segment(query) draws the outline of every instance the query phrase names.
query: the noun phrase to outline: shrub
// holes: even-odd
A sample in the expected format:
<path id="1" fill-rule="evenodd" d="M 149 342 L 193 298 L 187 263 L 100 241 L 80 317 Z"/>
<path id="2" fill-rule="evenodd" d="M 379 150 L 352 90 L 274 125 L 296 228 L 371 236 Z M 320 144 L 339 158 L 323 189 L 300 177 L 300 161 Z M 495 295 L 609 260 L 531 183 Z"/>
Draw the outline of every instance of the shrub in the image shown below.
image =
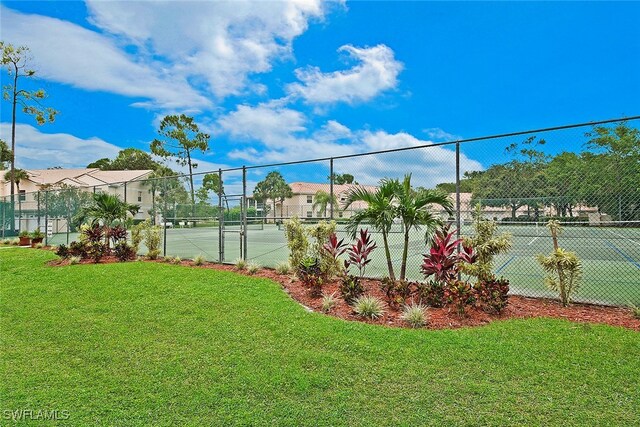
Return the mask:
<path id="1" fill-rule="evenodd" d="M 299 218 L 298 217 L 294 217 L 285 221 L 284 224 L 285 233 L 287 240 L 287 245 L 289 249 L 289 262 L 291 266 L 298 266 L 307 254 L 309 247 L 309 243 L 306 231 Z"/>
<path id="2" fill-rule="evenodd" d="M 346 250 L 344 239 L 338 240 L 337 235 L 334 233 L 329 234 L 328 241 L 322 245 L 323 256 L 328 259 L 326 262 L 327 266 L 325 270 L 327 271 L 326 277 L 332 277 L 333 275 L 341 273 L 341 265 L 338 257 L 343 254 Z"/>
<path id="3" fill-rule="evenodd" d="M 368 295 L 364 295 L 357 298 L 354 302 L 354 310 L 357 315 L 368 318 L 372 319 L 376 319 L 380 317 L 384 314 L 384 304 L 381 300 L 374 296 Z"/>
<path id="4" fill-rule="evenodd" d="M 42 239 L 45 237 L 44 233 L 39 229 L 41 228 L 37 228 L 31 233 L 31 237 L 34 239 Z"/>
<path id="5" fill-rule="evenodd" d="M 206 261 L 205 257 L 201 254 L 200 254 L 194 258 L 193 261 L 194 265 L 199 266 L 200 266 L 206 263 Z"/>
<path id="6" fill-rule="evenodd" d="M 281 262 L 277 264 L 275 269 L 278 274 L 285 275 L 289 274 L 291 269 L 289 263 L 285 261 L 286 262 Z"/>
<path id="7" fill-rule="evenodd" d="M 352 305 L 358 297 L 359 298 L 363 294 L 364 290 L 359 277 L 352 275 L 346 275 L 341 278 L 340 291 L 343 298 L 348 304 Z"/>
<path id="8" fill-rule="evenodd" d="M 640 307 L 636 305 L 632 304 L 631 304 L 630 308 L 631 308 L 633 316 L 637 319 L 640 319 Z"/>
<path id="9" fill-rule="evenodd" d="M 147 257 L 151 259 L 157 259 L 161 252 L 160 247 L 162 239 L 161 228 L 158 226 L 152 226 L 148 219 L 143 222 L 142 233 L 144 243 L 148 250 Z"/>
<path id="10" fill-rule="evenodd" d="M 246 269 L 249 274 L 253 275 L 258 272 L 261 268 L 261 265 L 257 263 L 252 262 L 248 262 L 250 263 L 247 263 Z"/>
<path id="11" fill-rule="evenodd" d="M 11 239 L 7 238 L 6 238 L 2 240 L 2 244 L 6 245 L 10 245 L 11 243 Z"/>
<path id="12" fill-rule="evenodd" d="M 483 309 L 488 312 L 499 314 L 506 307 L 508 303 L 509 281 L 506 279 L 498 279 L 494 277 L 486 279 L 480 280 L 474 287 L 475 292 L 478 300 L 481 304 Z"/>
<path id="13" fill-rule="evenodd" d="M 181 257 L 177 256 L 173 257 L 170 262 L 173 264 L 177 264 L 175 265 L 181 264 L 182 260 Z"/>
<path id="14" fill-rule="evenodd" d="M 81 257 L 77 256 L 71 256 L 69 259 L 69 264 L 71 265 L 75 265 L 80 263 L 81 259 Z"/>
<path id="15" fill-rule="evenodd" d="M 143 239 L 143 231 L 145 227 L 145 221 L 137 224 L 131 228 L 131 244 L 136 254 L 139 252 L 139 246 Z"/>
<path id="16" fill-rule="evenodd" d="M 102 258 L 107 252 L 107 248 L 105 244 L 101 242 L 94 242 L 88 245 L 87 255 L 96 263 L 99 263 Z"/>
<path id="17" fill-rule="evenodd" d="M 413 328 L 417 328 L 421 327 L 425 325 L 427 320 L 427 316 L 426 307 L 418 303 L 418 304 L 410 303 L 412 304 L 405 305 L 402 310 L 401 319 L 411 326 Z"/>
<path id="18" fill-rule="evenodd" d="M 126 241 L 119 241 L 114 247 L 114 254 L 117 259 L 122 262 L 130 260 L 135 259 L 136 255 L 137 255 L 133 247 L 129 245 Z"/>
<path id="19" fill-rule="evenodd" d="M 377 247 L 375 242 L 372 242 L 368 229 L 360 229 L 359 235 L 355 243 L 347 249 L 348 260 L 345 260 L 344 264 L 347 271 L 351 265 L 355 265 L 358 269 L 360 278 L 364 277 L 366 266 L 372 261 L 368 257 Z"/>
<path id="20" fill-rule="evenodd" d="M 41 241 L 40 243 L 37 243 L 34 247 L 37 249 L 41 249 L 45 246 L 44 245 Z"/>
<path id="21" fill-rule="evenodd" d="M 466 237 L 463 239 L 465 246 L 474 248 L 477 255 L 474 263 L 471 264 L 467 263 L 462 263 L 462 272 L 472 276 L 477 277 L 479 281 L 492 279 L 493 275 L 494 259 L 496 255 L 505 253 L 512 247 L 512 237 L 510 233 L 505 233 L 497 235 L 498 225 L 495 221 L 484 219 L 482 215 L 481 205 L 477 203 L 474 215 L 473 229 L 474 233 L 473 237 Z"/>
<path id="22" fill-rule="evenodd" d="M 564 307 L 569 304 L 571 296 L 579 287 L 582 277 L 582 264 L 576 253 L 567 251 L 559 247 L 557 238 L 561 231 L 560 224 L 556 221 L 549 221 L 548 226 L 551 232 L 554 247 L 554 251 L 548 256 L 540 254 L 536 258 L 548 275 L 545 279 L 545 285 L 550 289 L 559 293 L 559 297 Z"/>
<path id="23" fill-rule="evenodd" d="M 126 241 L 127 237 L 127 232 L 126 228 L 121 225 L 115 225 L 117 226 L 107 228 L 106 233 L 107 237 L 113 241 L 114 246 L 118 244 L 118 243 L 122 241 Z"/>
<path id="24" fill-rule="evenodd" d="M 445 288 L 446 284 L 434 280 L 424 283 L 420 283 L 418 286 L 418 292 L 419 300 L 423 303 L 429 306 L 438 308 L 444 306 L 445 302 Z"/>
<path id="25" fill-rule="evenodd" d="M 461 239 L 453 240 L 454 231 L 449 232 L 448 226 L 445 226 L 437 230 L 433 237 L 429 253 L 424 255 L 423 262 L 421 270 L 427 279 L 433 275 L 436 281 L 443 283 L 447 283 L 457 280 L 461 265 L 464 262 L 471 264 L 475 261 L 476 256 L 471 247 L 466 246 L 462 246 L 462 250 L 458 254 L 457 249 L 458 244 L 462 243 Z"/>
<path id="26" fill-rule="evenodd" d="M 29 232 L 26 230 L 21 230 L 18 236 L 23 238 L 27 238 L 31 237 Z"/>
<path id="27" fill-rule="evenodd" d="M 322 303 L 321 308 L 324 313 L 328 313 L 336 304 L 335 293 L 333 293 L 330 295 L 323 294 L 322 297 Z"/>
<path id="28" fill-rule="evenodd" d="M 91 244 L 97 243 L 102 241 L 104 234 L 104 228 L 101 226 L 96 224 L 96 225 L 89 227 L 83 228 L 81 233 L 85 238 L 88 243 Z"/>
<path id="29" fill-rule="evenodd" d="M 412 290 L 415 286 L 410 282 L 405 280 L 393 280 L 387 277 L 386 277 L 381 280 L 380 287 L 385 294 L 388 303 L 392 306 L 398 306 L 404 304 L 407 299 L 411 294 Z"/>
<path id="30" fill-rule="evenodd" d="M 464 317 L 466 306 L 471 305 L 475 302 L 474 290 L 468 282 L 460 280 L 449 283 L 445 288 L 445 297 L 448 302 L 453 304 L 456 308 L 457 314 Z"/>
<path id="31" fill-rule="evenodd" d="M 66 245 L 62 244 L 58 246 L 55 251 L 55 254 L 64 259 L 68 258 L 70 255 L 69 249 Z"/>
<path id="32" fill-rule="evenodd" d="M 302 282 L 304 286 L 308 288 L 312 296 L 321 296 L 321 289 L 323 282 L 323 274 L 318 259 L 310 257 L 304 257 L 296 269 L 296 274 Z"/>
<path id="33" fill-rule="evenodd" d="M 247 262 L 243 259 L 239 258 L 234 261 L 234 265 L 237 270 L 244 270 L 247 266 Z"/>
<path id="34" fill-rule="evenodd" d="M 69 250 L 69 255 L 72 256 L 76 256 L 81 258 L 82 259 L 86 258 L 88 253 L 88 244 L 82 241 L 73 241 L 70 243 Z"/>
<path id="35" fill-rule="evenodd" d="M 19 238 L 13 238 L 15 239 L 11 240 L 11 245 L 18 246 L 20 242 Z"/>
<path id="36" fill-rule="evenodd" d="M 324 249 L 325 243 L 329 242 L 331 234 L 335 234 L 336 224 L 334 221 L 328 221 L 323 220 L 318 222 L 318 223 L 307 228 L 308 235 L 314 239 L 314 240 L 310 247 L 311 251 L 311 256 L 319 260 L 319 265 L 323 278 L 331 278 L 340 272 L 341 267 L 335 258 Z"/>

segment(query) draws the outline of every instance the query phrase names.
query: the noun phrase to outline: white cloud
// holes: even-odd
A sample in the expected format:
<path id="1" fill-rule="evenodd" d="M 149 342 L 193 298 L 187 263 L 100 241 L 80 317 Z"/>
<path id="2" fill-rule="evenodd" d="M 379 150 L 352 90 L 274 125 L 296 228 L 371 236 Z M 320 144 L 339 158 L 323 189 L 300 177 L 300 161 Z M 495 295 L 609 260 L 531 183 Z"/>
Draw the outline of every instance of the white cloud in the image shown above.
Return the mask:
<path id="1" fill-rule="evenodd" d="M 93 23 L 100 28 L 126 40 L 136 46 L 141 52 L 161 56 L 171 63 L 174 71 L 189 78 L 205 82 L 211 93 L 219 97 L 241 93 L 250 85 L 254 91 L 264 91 L 264 86 L 252 85 L 248 80 L 249 74 L 269 72 L 274 61 L 292 56 L 292 40 L 306 31 L 310 20 L 320 20 L 324 18 L 328 3 L 320 0 L 258 1 L 237 0 L 233 1 L 150 2 L 140 1 L 118 2 L 91 0 L 86 3 Z"/>
<path id="2" fill-rule="evenodd" d="M 447 142 L 454 141 L 462 139 L 461 136 L 449 133 L 440 128 L 427 128 L 422 130 L 427 136 L 430 139 L 437 141 Z"/>
<path id="3" fill-rule="evenodd" d="M 66 168 L 86 167 L 86 165 L 102 157 L 115 157 L 122 148 L 95 137 L 84 139 L 65 133 L 43 133 L 34 126 L 17 123 L 16 128 L 16 159 L 17 167 L 29 169 L 45 169 L 50 167 L 59 166 Z M 0 123 L 0 134 L 5 141 L 10 141 L 11 129 L 11 123 Z"/>
<path id="4" fill-rule="evenodd" d="M 249 164 L 259 164 L 341 156 L 344 155 L 430 145 L 432 141 L 419 139 L 405 132 L 391 134 L 384 131 L 353 130 L 334 120 L 330 120 L 320 129 L 314 132 L 307 128 L 307 119 L 302 113 L 279 106 L 271 106 L 263 104 L 256 107 L 242 106 L 219 120 L 219 130 L 235 138 L 253 142 L 251 146 L 239 147 L 229 153 L 230 158 L 245 160 Z M 441 146 L 433 146 L 424 148 L 366 156 L 334 160 L 334 168 L 339 173 L 349 173 L 354 175 L 360 183 L 375 184 L 383 177 L 401 177 L 406 173 L 413 173 L 413 181 L 415 185 L 432 186 L 440 182 L 449 182 L 455 179 L 455 150 Z M 480 163 L 461 154 L 461 172 L 484 169 Z"/>
<path id="5" fill-rule="evenodd" d="M 146 63 L 138 61 L 119 48 L 113 39 L 69 22 L 49 17 L 19 13 L 0 5 L 3 39 L 15 45 L 26 45 L 30 47 L 39 77 L 71 85 L 83 89 L 109 92 L 131 97 L 138 97 L 150 100 L 137 104 L 146 106 L 151 104 L 166 108 L 207 107 L 211 102 L 192 88 L 184 77 L 168 72 L 162 64 L 150 62 Z"/>
<path id="6" fill-rule="evenodd" d="M 343 45 L 338 51 L 347 52 L 350 57 L 360 63 L 348 70 L 325 73 L 316 67 L 301 68 L 296 70 L 296 76 L 302 82 L 289 84 L 287 88 L 290 95 L 302 97 L 309 104 L 330 104 L 338 102 L 353 104 L 370 100 L 386 90 L 394 89 L 398 83 L 397 77 L 403 68 L 403 64 L 395 59 L 393 50 L 386 46 L 382 44 L 369 48 L 358 48 L 351 45 Z"/>

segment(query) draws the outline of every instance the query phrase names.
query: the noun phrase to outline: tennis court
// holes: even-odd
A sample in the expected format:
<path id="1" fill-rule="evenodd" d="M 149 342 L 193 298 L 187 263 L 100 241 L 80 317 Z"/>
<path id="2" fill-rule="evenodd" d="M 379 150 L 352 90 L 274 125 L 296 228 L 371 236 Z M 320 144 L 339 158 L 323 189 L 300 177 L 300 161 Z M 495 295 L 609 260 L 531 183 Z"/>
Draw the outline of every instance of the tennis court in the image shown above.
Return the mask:
<path id="1" fill-rule="evenodd" d="M 621 305 L 632 303 L 640 305 L 640 228 L 581 226 L 566 226 L 559 238 L 559 243 L 564 249 L 576 252 L 582 260 L 584 273 L 583 285 L 576 294 L 576 300 L 587 302 Z M 500 226 L 499 231 L 512 233 L 514 247 L 505 255 L 498 256 L 496 260 L 496 273 L 510 280 L 513 294 L 541 297 L 556 297 L 543 284 L 544 273 L 534 257 L 541 253 L 548 254 L 552 249 L 552 241 L 547 228 L 542 224 Z M 167 255 L 191 258 L 201 254 L 211 261 L 219 261 L 219 228 L 213 225 L 205 227 L 167 229 Z M 247 232 L 247 259 L 265 266 L 273 267 L 279 262 L 288 260 L 288 251 L 284 231 L 276 225 L 258 223 L 249 225 Z M 420 270 L 422 255 L 426 250 L 423 232 L 412 231 L 410 237 L 408 268 L 408 279 L 423 280 Z M 225 225 L 223 262 L 232 262 L 241 256 L 241 241 L 240 224 Z M 382 277 L 387 274 L 381 234 L 373 232 L 372 236 L 380 248 L 373 253 L 373 260 L 366 270 L 367 277 Z M 390 247 L 395 266 L 399 269 L 402 249 L 402 237 L 401 228 L 398 224 L 390 235 Z M 66 243 L 66 234 L 59 234 L 50 239 L 51 244 Z M 341 224 L 337 235 L 347 241 L 351 241 Z M 471 233 L 471 226 L 465 225 L 462 230 L 462 235 Z M 76 239 L 76 235 L 71 234 L 70 240 Z"/>

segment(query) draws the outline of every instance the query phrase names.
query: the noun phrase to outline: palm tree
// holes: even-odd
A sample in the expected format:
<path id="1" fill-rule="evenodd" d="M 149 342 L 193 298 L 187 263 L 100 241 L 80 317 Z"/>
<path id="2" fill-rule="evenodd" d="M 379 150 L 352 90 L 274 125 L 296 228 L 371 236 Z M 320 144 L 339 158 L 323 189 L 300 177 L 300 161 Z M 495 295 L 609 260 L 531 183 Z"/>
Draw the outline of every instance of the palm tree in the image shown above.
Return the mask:
<path id="1" fill-rule="evenodd" d="M 409 239 L 409 233 L 412 228 L 419 230 L 423 225 L 426 229 L 426 239 L 436 227 L 442 225 L 442 221 L 429 209 L 433 205 L 439 205 L 450 215 L 453 211 L 453 203 L 446 193 L 436 190 L 429 190 L 421 189 L 417 191 L 411 187 L 411 174 L 406 174 L 402 183 L 397 189 L 396 198 L 396 216 L 401 219 L 404 227 L 404 242 L 400 275 L 400 280 L 405 280 L 408 253 Z"/>
<path id="2" fill-rule="evenodd" d="M 12 189 L 15 184 L 16 193 L 18 193 L 18 211 L 19 225 L 22 217 L 22 198 L 20 194 L 20 182 L 23 180 L 29 179 L 28 173 L 23 169 L 17 169 L 8 171 L 4 176 L 4 180 L 11 183 Z M 16 209 L 13 206 L 12 209 Z"/>
<path id="3" fill-rule="evenodd" d="M 80 209 L 77 216 L 81 222 L 85 222 L 89 221 L 92 225 L 102 225 L 109 228 L 115 223 L 121 223 L 126 221 L 128 214 L 135 215 L 140 209 L 140 205 L 129 204 L 123 201 L 116 195 L 105 193 L 97 193 L 93 195 L 93 204 Z M 105 242 L 108 246 L 109 242 L 108 233 L 105 233 Z"/>
<path id="4" fill-rule="evenodd" d="M 355 187 L 349 190 L 345 206 L 345 210 L 352 204 L 359 201 L 367 204 L 367 207 L 354 213 L 351 217 L 347 226 L 347 230 L 354 238 L 361 223 L 366 222 L 370 223 L 375 229 L 381 232 L 383 239 L 385 254 L 390 278 L 395 281 L 395 276 L 389 248 L 388 237 L 393 221 L 396 216 L 396 211 L 394 204 L 401 185 L 397 179 L 383 179 L 374 193 L 361 186 Z"/>
<path id="5" fill-rule="evenodd" d="M 312 207 L 313 210 L 319 209 L 317 210 L 323 212 L 323 216 L 326 217 L 327 206 L 333 204 L 334 210 L 337 209 L 339 210 L 338 200 L 335 194 L 332 195 L 324 191 L 320 190 L 315 193 L 313 198 L 314 200 Z"/>

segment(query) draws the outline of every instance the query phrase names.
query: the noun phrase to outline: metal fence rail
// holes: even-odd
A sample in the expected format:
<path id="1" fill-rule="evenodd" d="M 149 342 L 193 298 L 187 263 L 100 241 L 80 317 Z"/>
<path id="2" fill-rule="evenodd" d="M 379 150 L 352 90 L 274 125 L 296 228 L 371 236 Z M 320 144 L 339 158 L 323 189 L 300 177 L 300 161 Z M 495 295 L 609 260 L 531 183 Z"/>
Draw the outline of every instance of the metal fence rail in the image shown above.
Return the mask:
<path id="1" fill-rule="evenodd" d="M 39 192 L 18 194 L 0 199 L 0 219 L 2 238 L 13 236 L 19 231 L 39 228 L 47 233 L 47 244 L 68 243 L 77 237 L 77 227 L 74 218 L 78 210 L 90 202 L 92 193 L 107 192 L 142 207 L 135 220 L 149 219 L 163 228 L 164 255 L 191 258 L 201 255 L 212 261 L 229 262 L 242 258 L 272 267 L 289 257 L 282 222 L 295 216 L 310 224 L 322 220 L 336 220 L 338 235 L 349 240 L 346 225 L 353 214 L 367 206 L 359 202 L 346 207 L 347 192 L 356 184 L 374 192 L 382 179 L 401 179 L 409 173 L 414 188 L 437 188 L 450 194 L 455 209 L 451 213 L 434 206 L 435 212 L 445 221 L 452 223 L 462 237 L 472 235 L 473 215 L 479 205 L 482 217 L 496 221 L 500 231 L 512 234 L 513 247 L 507 254 L 498 256 L 495 273 L 510 280 L 512 293 L 542 297 L 554 296 L 543 284 L 544 273 L 535 256 L 551 252 L 552 242 L 545 224 L 551 219 L 559 220 L 564 225 L 559 246 L 577 253 L 583 262 L 584 282 L 574 298 L 579 301 L 615 305 L 640 304 L 640 154 L 639 139 L 640 117 L 634 117 L 452 141 L 446 141 L 366 153 L 265 165 L 254 165 L 193 174 L 194 192 L 198 197 L 192 201 L 188 176 L 159 177 L 93 187 L 54 186 Z M 423 254 L 427 249 L 424 230 L 410 229 L 408 279 L 422 280 L 419 268 Z M 259 198 L 253 189 L 272 172 L 280 173 L 292 190 L 290 197 Z M 399 264 L 404 236 L 404 225 L 398 221 L 389 232 L 389 243 L 394 261 Z M 383 250 L 378 248 L 366 274 L 381 278 L 387 274 Z M 216 177 L 223 185 L 219 188 L 206 188 L 207 175 Z M 492 164 L 481 164 L 473 158 L 491 152 Z M 381 237 L 372 225 L 368 227 L 381 249 Z"/>

